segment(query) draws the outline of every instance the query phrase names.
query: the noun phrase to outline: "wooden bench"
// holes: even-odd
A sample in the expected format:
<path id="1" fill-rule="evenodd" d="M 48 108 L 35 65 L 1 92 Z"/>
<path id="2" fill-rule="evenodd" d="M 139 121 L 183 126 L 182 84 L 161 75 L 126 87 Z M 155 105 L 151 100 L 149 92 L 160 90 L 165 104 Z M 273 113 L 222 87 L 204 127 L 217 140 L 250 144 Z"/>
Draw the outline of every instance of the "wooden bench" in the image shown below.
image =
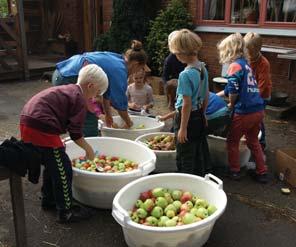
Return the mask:
<path id="1" fill-rule="evenodd" d="M 19 247 L 27 247 L 26 225 L 25 220 L 24 202 L 23 198 L 22 181 L 21 177 L 5 168 L 0 166 L 0 181 L 2 180 L 9 179 L 10 186 L 11 202 L 13 211 L 13 215 L 15 232 L 16 246 Z"/>

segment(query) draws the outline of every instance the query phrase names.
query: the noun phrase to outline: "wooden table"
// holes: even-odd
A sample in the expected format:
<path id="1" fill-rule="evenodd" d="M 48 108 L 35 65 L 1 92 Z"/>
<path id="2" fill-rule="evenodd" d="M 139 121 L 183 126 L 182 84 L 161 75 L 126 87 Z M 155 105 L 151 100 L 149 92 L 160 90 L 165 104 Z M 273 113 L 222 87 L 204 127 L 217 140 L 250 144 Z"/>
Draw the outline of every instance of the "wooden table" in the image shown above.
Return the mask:
<path id="1" fill-rule="evenodd" d="M 277 57 L 282 59 L 286 59 L 290 60 L 289 64 L 288 73 L 288 79 L 291 80 L 292 69 L 294 62 L 295 64 L 296 56 L 296 51 L 295 53 L 285 54 L 278 54 Z"/>
<path id="2" fill-rule="evenodd" d="M 10 187 L 11 200 L 13 212 L 14 225 L 15 231 L 16 246 L 19 247 L 27 247 L 26 225 L 25 220 L 24 202 L 23 198 L 22 181 L 21 177 L 5 168 L 0 166 L 0 181 L 2 180 L 9 179 Z"/>

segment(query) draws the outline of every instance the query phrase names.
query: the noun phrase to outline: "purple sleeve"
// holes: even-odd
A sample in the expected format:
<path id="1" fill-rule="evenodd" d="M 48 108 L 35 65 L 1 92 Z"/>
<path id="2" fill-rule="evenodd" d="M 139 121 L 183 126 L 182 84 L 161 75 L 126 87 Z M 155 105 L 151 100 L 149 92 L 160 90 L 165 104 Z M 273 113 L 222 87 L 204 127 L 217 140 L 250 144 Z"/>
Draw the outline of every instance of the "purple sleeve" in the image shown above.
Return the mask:
<path id="1" fill-rule="evenodd" d="M 77 99 L 77 102 L 73 104 L 73 106 L 69 114 L 68 125 L 68 131 L 70 136 L 72 140 L 76 140 L 82 137 L 83 136 L 83 132 L 82 132 L 85 119 L 86 115 L 86 107 L 85 103 L 83 99 Z"/>

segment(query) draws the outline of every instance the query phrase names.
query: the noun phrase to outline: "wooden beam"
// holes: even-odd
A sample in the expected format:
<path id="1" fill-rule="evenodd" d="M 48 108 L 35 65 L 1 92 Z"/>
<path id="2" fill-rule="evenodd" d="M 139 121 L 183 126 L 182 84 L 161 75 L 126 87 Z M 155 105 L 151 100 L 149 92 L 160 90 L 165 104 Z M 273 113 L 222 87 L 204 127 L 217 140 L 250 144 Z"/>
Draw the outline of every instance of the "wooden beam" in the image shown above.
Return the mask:
<path id="1" fill-rule="evenodd" d="M 11 49 L 7 50 L 0 50 L 0 56 L 3 56 L 1 57 L 11 55 L 15 56 L 16 54 L 16 49 Z"/>
<path id="2" fill-rule="evenodd" d="M 24 21 L 24 17 L 23 0 L 18 0 L 17 3 L 18 17 L 18 21 L 19 33 L 21 41 L 21 54 L 22 60 L 21 58 L 22 63 L 22 67 L 24 72 L 24 79 L 27 80 L 29 79 L 28 59 L 27 52 L 27 48 L 26 37 Z"/>
<path id="3" fill-rule="evenodd" d="M 20 42 L 19 38 L 18 38 L 16 33 L 5 23 L 7 22 L 4 22 L 0 17 L 0 26 L 9 34 L 11 38 L 19 43 L 20 43 Z"/>
<path id="4" fill-rule="evenodd" d="M 0 56 L 0 65 L 6 70 L 11 71 L 13 68 L 5 62 L 3 58 Z"/>

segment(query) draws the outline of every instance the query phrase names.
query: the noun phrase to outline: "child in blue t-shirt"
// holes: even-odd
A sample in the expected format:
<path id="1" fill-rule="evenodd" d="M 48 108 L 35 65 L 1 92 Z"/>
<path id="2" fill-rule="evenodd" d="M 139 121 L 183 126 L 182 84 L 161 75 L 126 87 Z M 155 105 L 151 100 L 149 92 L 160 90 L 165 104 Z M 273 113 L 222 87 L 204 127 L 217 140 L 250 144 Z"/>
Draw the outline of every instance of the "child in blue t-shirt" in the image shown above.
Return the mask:
<path id="1" fill-rule="evenodd" d="M 218 45 L 221 64 L 228 63 L 230 64 L 226 77 L 228 83 L 224 91 L 220 92 L 219 95 L 229 97 L 229 108 L 234 110 L 230 128 L 227 139 L 228 158 L 230 169 L 230 177 L 237 180 L 240 179 L 239 147 L 239 143 L 242 136 L 245 135 L 248 147 L 249 147 L 255 159 L 256 165 L 256 172 L 255 177 L 258 182 L 265 183 L 267 182 L 267 168 L 265 164 L 261 147 L 258 140 L 258 136 L 260 129 L 260 125 L 264 116 L 264 104 L 263 100 L 260 96 L 256 80 L 250 67 L 245 57 L 245 45 L 243 37 L 238 33 L 234 33 L 223 40 Z"/>
<path id="2" fill-rule="evenodd" d="M 205 111 L 207 107 L 208 97 L 208 76 L 207 71 L 203 64 L 198 59 L 198 52 L 202 46 L 202 42 L 199 36 L 187 29 L 184 29 L 177 31 L 169 43 L 170 52 L 176 55 L 177 59 L 186 65 L 185 69 L 179 75 L 177 90 L 176 92 L 177 98 L 175 106 L 176 112 L 174 119 L 174 130 L 176 137 L 176 157 L 177 167 L 179 172 L 189 173 L 203 176 L 209 166 L 201 161 L 206 161 L 200 157 L 202 157 L 200 152 L 208 152 L 208 147 L 206 137 L 206 124 Z M 204 156 L 210 157 L 209 154 Z"/>
<path id="3" fill-rule="evenodd" d="M 219 136 L 226 136 L 227 130 L 227 126 L 229 125 L 230 121 L 230 112 L 225 101 L 214 93 L 213 92 L 209 92 L 209 97 L 208 104 L 206 110 L 206 117 L 208 125 L 207 128 L 207 134 L 213 134 Z M 165 121 L 169 119 L 174 117 L 176 112 L 174 111 L 169 113 L 162 116 L 158 116 L 160 121 Z"/>

